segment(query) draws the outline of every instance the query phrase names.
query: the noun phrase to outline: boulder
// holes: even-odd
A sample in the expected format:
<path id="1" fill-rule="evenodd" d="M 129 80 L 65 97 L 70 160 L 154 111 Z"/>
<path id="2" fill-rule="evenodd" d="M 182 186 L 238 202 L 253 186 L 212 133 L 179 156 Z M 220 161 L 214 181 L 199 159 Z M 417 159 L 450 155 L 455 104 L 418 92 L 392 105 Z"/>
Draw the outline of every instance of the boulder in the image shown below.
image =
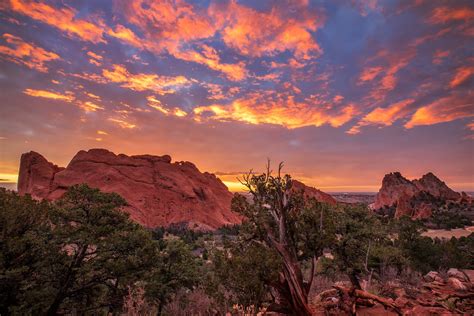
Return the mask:
<path id="1" fill-rule="evenodd" d="M 455 278 L 463 282 L 470 282 L 469 278 L 468 277 L 464 272 L 459 270 L 455 268 L 450 268 L 447 273 L 449 278 L 450 277 Z"/>
<path id="2" fill-rule="evenodd" d="M 438 272 L 434 271 L 430 271 L 430 272 L 426 274 L 423 278 L 426 282 L 432 282 L 436 281 L 437 282 L 444 283 L 444 281 L 442 277 L 440 276 Z"/>
<path id="3" fill-rule="evenodd" d="M 468 290 L 468 287 L 464 284 L 458 279 L 453 277 L 449 277 L 451 278 L 448 278 L 448 284 L 454 289 L 458 291 L 464 291 Z"/>

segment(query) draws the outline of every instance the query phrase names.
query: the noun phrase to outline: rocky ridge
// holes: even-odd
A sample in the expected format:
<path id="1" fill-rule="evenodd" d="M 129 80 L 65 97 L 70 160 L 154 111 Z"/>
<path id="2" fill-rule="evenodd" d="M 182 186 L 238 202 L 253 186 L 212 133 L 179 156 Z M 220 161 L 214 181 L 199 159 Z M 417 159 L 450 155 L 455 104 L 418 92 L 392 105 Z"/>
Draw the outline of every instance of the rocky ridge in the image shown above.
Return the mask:
<path id="1" fill-rule="evenodd" d="M 452 201 L 457 202 L 466 199 L 470 199 L 465 193 L 461 194 L 452 190 L 442 181 L 431 172 L 424 175 L 419 179 L 411 181 L 402 176 L 398 171 L 384 176 L 381 188 L 376 196 L 375 201 L 371 206 L 372 209 L 377 210 L 386 207 L 396 206 L 395 217 L 400 217 L 404 215 L 417 219 L 430 217 L 432 213 L 434 200 L 443 201 Z"/>

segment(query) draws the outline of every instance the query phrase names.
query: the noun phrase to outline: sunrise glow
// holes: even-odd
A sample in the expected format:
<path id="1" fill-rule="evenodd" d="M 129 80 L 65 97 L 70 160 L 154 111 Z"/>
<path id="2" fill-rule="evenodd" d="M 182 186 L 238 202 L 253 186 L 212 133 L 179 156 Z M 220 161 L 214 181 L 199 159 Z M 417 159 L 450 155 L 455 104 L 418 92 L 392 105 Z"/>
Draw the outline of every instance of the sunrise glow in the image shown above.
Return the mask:
<path id="1" fill-rule="evenodd" d="M 16 182 L 20 154 L 34 149 L 64 167 L 78 150 L 100 147 L 119 153 L 169 155 L 176 161 L 193 161 L 200 170 L 215 173 L 233 192 L 243 189 L 236 178 L 251 169 L 263 168 L 267 159 L 285 162 L 285 170 L 306 183 L 328 191 L 376 191 L 384 174 L 397 170 L 414 178 L 432 170 L 456 190 L 474 191 L 474 45 L 474 7 L 471 1 L 394 1 L 205 1 L 178 0 L 174 1 L 39 1 L 11 0 L 0 3 L 0 85 L 2 93 L 0 141 L 0 177 L 2 182 Z"/>

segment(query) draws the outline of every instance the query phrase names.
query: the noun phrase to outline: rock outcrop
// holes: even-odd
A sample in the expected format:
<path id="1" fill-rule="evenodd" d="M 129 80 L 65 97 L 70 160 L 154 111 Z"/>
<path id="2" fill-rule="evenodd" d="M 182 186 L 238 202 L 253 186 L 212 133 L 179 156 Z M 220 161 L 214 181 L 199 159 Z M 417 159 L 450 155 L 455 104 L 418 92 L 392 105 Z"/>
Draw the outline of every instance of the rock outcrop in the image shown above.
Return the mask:
<path id="1" fill-rule="evenodd" d="M 433 174 L 434 173 L 429 172 L 417 180 L 413 180 L 413 182 L 417 188 L 421 191 L 427 192 L 434 196 L 442 199 L 451 200 L 458 200 L 461 196 L 461 194 L 450 189 L 446 184 Z"/>
<path id="2" fill-rule="evenodd" d="M 297 180 L 292 180 L 292 189 L 296 192 L 303 192 L 304 197 L 307 198 L 313 198 L 317 200 L 318 201 L 326 203 L 333 205 L 335 205 L 337 202 L 332 196 L 328 194 L 313 187 L 308 186 L 301 182 Z"/>
<path id="3" fill-rule="evenodd" d="M 20 169 L 18 183 L 18 192 L 31 194 L 34 198 L 39 198 L 47 196 L 50 192 L 50 188 L 55 174 L 64 169 L 57 166 L 48 161 L 42 156 L 35 152 L 30 152 L 22 155 L 20 163 Z"/>
<path id="4" fill-rule="evenodd" d="M 377 195 L 375 201 L 373 205 L 374 209 L 378 209 L 384 206 L 391 206 L 395 204 L 399 199 L 414 196 L 419 190 L 414 183 L 405 178 L 398 172 L 388 173 L 390 174 L 385 175 L 382 181 L 382 186 Z"/>
<path id="5" fill-rule="evenodd" d="M 49 162 L 42 156 L 35 152 L 24 153 L 21 158 L 18 186 L 18 194 L 31 194 L 34 198 L 54 200 L 60 198 L 70 186 L 83 183 L 106 192 L 117 192 L 130 204 L 123 209 L 129 213 L 132 219 L 147 227 L 165 226 L 174 223 L 187 223 L 192 229 L 214 229 L 227 224 L 238 224 L 241 220 L 238 215 L 230 211 L 231 200 L 233 195 L 221 181 L 214 175 L 206 172 L 201 173 L 195 165 L 190 162 L 171 162 L 171 156 L 160 156 L 144 155 L 128 156 L 121 154 L 117 155 L 105 149 L 92 149 L 88 151 L 81 151 L 76 154 L 66 168 L 61 168 Z"/>
<path id="6" fill-rule="evenodd" d="M 451 201 L 459 201 L 465 196 L 452 190 L 442 181 L 431 172 L 426 174 L 420 179 L 411 181 L 405 178 L 398 172 L 394 172 L 384 176 L 381 188 L 376 196 L 375 201 L 371 206 L 372 209 L 377 210 L 386 207 L 396 206 L 395 217 L 399 217 L 407 215 L 413 218 L 427 218 L 431 216 L 433 207 L 434 200 Z"/>

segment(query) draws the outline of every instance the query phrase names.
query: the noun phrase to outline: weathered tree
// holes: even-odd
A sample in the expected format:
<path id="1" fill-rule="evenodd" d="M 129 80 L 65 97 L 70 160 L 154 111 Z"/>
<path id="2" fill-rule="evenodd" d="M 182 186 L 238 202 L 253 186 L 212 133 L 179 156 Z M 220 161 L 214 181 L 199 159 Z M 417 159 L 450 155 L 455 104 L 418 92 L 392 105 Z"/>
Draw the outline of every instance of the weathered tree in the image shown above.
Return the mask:
<path id="1" fill-rule="evenodd" d="M 232 204 L 232 210 L 245 216 L 248 222 L 248 240 L 261 244 L 275 252 L 280 258 L 282 266 L 279 279 L 271 285 L 279 294 L 281 307 L 296 315 L 313 315 L 308 303 L 308 293 L 314 278 L 310 277 L 305 283 L 302 270 L 302 255 L 307 255 L 309 240 L 316 244 L 314 237 L 305 239 L 297 225 L 298 221 L 298 215 L 303 213 L 303 210 L 309 206 L 302 194 L 292 190 L 292 183 L 290 175 L 281 175 L 283 164 L 279 165 L 277 174 L 273 176 L 268 163 L 266 172 L 260 175 L 255 175 L 251 172 L 243 178 L 242 183 L 247 189 L 253 198 L 251 204 L 243 195 L 235 195 Z M 310 257 L 316 253 L 311 253 Z"/>

